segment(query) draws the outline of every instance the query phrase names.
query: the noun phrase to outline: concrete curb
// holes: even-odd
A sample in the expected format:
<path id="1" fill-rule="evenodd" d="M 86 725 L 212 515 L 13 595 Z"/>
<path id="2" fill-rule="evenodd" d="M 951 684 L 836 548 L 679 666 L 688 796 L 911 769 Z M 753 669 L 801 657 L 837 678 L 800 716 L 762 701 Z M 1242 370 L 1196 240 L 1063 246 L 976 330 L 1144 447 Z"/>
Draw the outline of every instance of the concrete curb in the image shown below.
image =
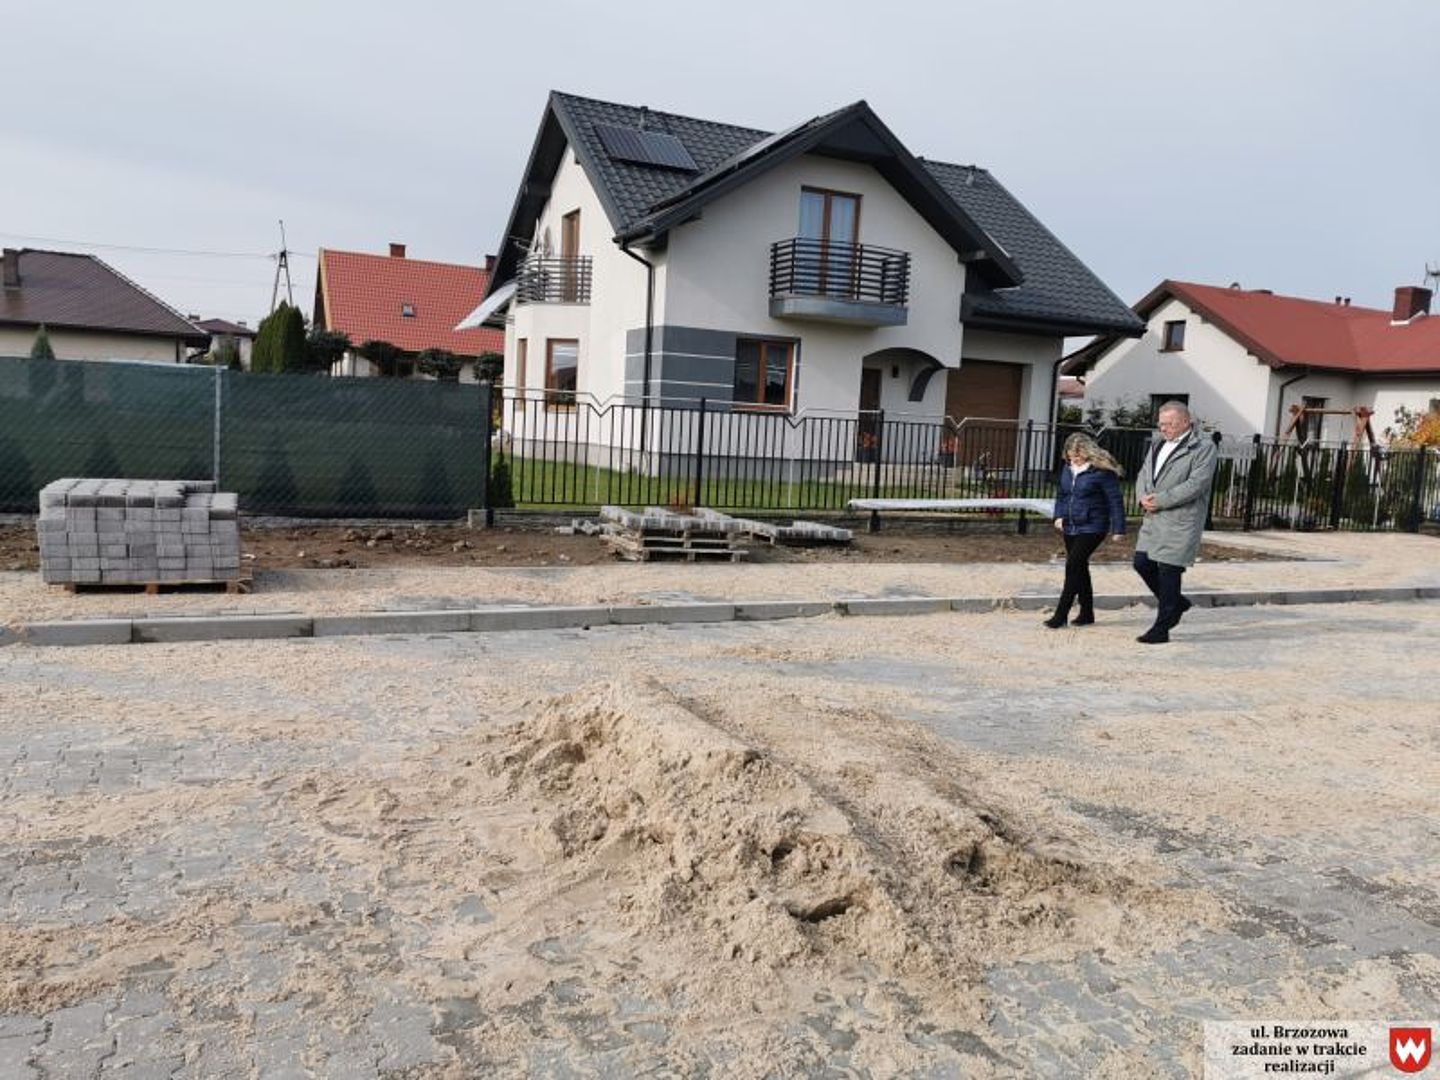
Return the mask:
<path id="1" fill-rule="evenodd" d="M 291 614 L 198 616 L 51 621 L 0 627 L 0 645 L 21 644 L 36 646 L 71 646 L 377 635 L 443 634 L 558 629 L 582 629 L 610 625 L 687 624 L 808 618 L 834 613 L 845 617 L 922 615 L 946 612 L 1040 611 L 1052 607 L 1056 598 L 1033 593 L 1007 597 L 950 597 L 849 598 L 835 601 L 753 601 L 597 606 L 504 607 L 446 610 L 390 611 L 314 616 Z M 1197 608 L 1366 602 L 1400 602 L 1440 598 L 1440 586 L 1205 592 L 1187 593 Z M 1145 593 L 1096 596 L 1095 607 L 1107 610 L 1154 605 L 1154 598 Z"/>

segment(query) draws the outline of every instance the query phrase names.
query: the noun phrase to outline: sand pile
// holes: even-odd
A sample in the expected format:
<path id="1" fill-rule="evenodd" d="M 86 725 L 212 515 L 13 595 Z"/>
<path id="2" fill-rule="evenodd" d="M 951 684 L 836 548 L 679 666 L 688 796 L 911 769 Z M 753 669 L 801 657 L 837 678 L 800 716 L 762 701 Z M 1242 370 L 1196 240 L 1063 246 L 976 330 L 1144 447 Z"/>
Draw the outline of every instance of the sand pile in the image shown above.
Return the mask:
<path id="1" fill-rule="evenodd" d="M 1126 924 L 1205 920 L 1212 911 L 1102 865 L 1089 865 L 1078 847 L 1057 836 L 1044 842 L 992 806 L 972 803 L 946 781 L 944 759 L 932 760 L 930 775 L 886 770 L 873 752 L 864 777 L 846 767 L 847 754 L 809 761 L 809 779 L 774 750 L 728 734 L 652 682 L 598 687 L 551 702 L 502 732 L 487 763 L 512 793 L 537 807 L 530 837 L 549 865 L 569 873 L 599 873 L 610 887 L 614 912 L 629 928 L 663 938 L 681 938 L 712 961 L 742 960 L 774 968 L 806 962 L 829 968 L 866 964 L 893 976 L 940 980 L 952 1001 L 957 978 L 977 975 L 985 962 L 1123 941 Z"/>

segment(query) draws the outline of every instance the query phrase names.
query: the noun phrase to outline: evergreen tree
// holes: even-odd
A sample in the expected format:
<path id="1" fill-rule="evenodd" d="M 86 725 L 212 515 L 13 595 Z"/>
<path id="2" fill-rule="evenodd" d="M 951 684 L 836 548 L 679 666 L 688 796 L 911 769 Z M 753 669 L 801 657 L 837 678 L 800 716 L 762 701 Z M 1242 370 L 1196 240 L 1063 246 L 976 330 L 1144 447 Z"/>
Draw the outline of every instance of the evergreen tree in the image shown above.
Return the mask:
<path id="1" fill-rule="evenodd" d="M 309 370 L 309 354 L 304 316 L 299 308 L 286 304 L 277 309 L 277 314 L 283 313 L 280 334 L 281 364 L 280 370 L 291 373 L 299 373 Z"/>
<path id="2" fill-rule="evenodd" d="M 440 381 L 458 381 L 463 361 L 458 355 L 443 349 L 433 348 L 421 351 L 416 358 L 416 366 L 419 371 Z"/>
<path id="3" fill-rule="evenodd" d="M 50 341 L 46 327 L 42 323 L 38 330 L 29 354 L 30 360 L 55 360 L 56 356 Z"/>
<path id="4" fill-rule="evenodd" d="M 493 508 L 511 508 L 515 505 L 511 469 L 503 449 L 497 447 L 494 452 L 488 494 L 489 505 Z"/>
<path id="5" fill-rule="evenodd" d="M 329 372 L 351 346 L 350 338 L 344 333 L 316 328 L 310 331 L 307 338 L 308 366 L 310 370 L 318 372 Z"/>

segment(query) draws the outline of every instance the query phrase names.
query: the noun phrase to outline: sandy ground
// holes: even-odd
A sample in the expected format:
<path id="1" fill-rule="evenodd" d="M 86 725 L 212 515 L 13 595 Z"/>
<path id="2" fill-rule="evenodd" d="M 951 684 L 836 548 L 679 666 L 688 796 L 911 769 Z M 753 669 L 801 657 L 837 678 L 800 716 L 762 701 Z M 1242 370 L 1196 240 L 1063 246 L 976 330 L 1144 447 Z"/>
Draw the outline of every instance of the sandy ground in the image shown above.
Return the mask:
<path id="1" fill-rule="evenodd" d="M 645 603 L 674 598 L 761 600 L 921 595 L 958 596 L 1056 595 L 1063 574 L 1054 537 L 1035 537 L 1027 553 L 1034 559 L 1050 553 L 1050 561 L 896 562 L 866 560 L 714 564 L 601 562 L 591 566 L 447 567 L 404 565 L 385 569 L 260 571 L 252 594 L 231 596 L 195 591 L 157 596 L 103 592 L 72 595 L 43 584 L 34 572 L 0 572 L 0 623 L 115 615 L 292 612 L 317 614 L 509 604 Z M 1205 560 L 1185 576 L 1186 590 L 1440 585 L 1440 538 L 1410 534 L 1224 533 L 1207 536 L 1225 555 L 1251 550 L 1255 559 Z M 1093 568 L 1097 593 L 1134 594 L 1142 588 L 1127 562 L 1109 562 Z M 990 553 L 1017 549 L 1014 536 L 986 538 Z M 587 537 L 567 537 L 588 546 L 599 542 Z M 898 536 L 889 545 L 902 547 Z"/>
<path id="2" fill-rule="evenodd" d="M 7 707 L 0 735 L 0 1026 L 18 1064 L 156 1065 L 156 1075 L 478 1076 L 1197 1076 L 1202 1018 L 1426 1017 L 1440 1011 L 1440 851 L 1432 811 L 1440 773 L 1433 695 L 1440 604 L 1213 610 L 1192 615 L 1165 651 L 1135 646 L 1142 612 L 1106 613 L 1093 629 L 1047 632 L 1027 613 L 486 635 L 0 651 Z M 958 583 L 976 567 L 914 567 L 922 586 Z M 94 1019 L 81 1050 L 59 1039 L 81 1015 Z M 807 577 L 784 594 L 855 586 Z M 1380 574 L 1332 547 L 1332 564 Z"/>

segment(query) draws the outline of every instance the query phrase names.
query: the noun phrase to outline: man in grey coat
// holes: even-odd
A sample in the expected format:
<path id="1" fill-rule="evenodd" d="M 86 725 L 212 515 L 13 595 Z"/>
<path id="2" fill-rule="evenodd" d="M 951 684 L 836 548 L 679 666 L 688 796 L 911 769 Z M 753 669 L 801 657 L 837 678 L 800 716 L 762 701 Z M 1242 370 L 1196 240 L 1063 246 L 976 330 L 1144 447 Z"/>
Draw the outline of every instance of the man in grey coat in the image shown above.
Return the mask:
<path id="1" fill-rule="evenodd" d="M 1205 524 L 1217 457 L 1216 445 L 1195 431 L 1187 405 L 1172 400 L 1161 406 L 1158 415 L 1159 438 L 1154 441 L 1136 478 L 1136 496 L 1144 514 L 1137 540 L 1133 566 L 1159 602 L 1155 623 L 1136 639 L 1145 644 L 1168 643 L 1169 633 L 1192 605 L 1181 593 L 1181 575 L 1195 562 Z"/>

